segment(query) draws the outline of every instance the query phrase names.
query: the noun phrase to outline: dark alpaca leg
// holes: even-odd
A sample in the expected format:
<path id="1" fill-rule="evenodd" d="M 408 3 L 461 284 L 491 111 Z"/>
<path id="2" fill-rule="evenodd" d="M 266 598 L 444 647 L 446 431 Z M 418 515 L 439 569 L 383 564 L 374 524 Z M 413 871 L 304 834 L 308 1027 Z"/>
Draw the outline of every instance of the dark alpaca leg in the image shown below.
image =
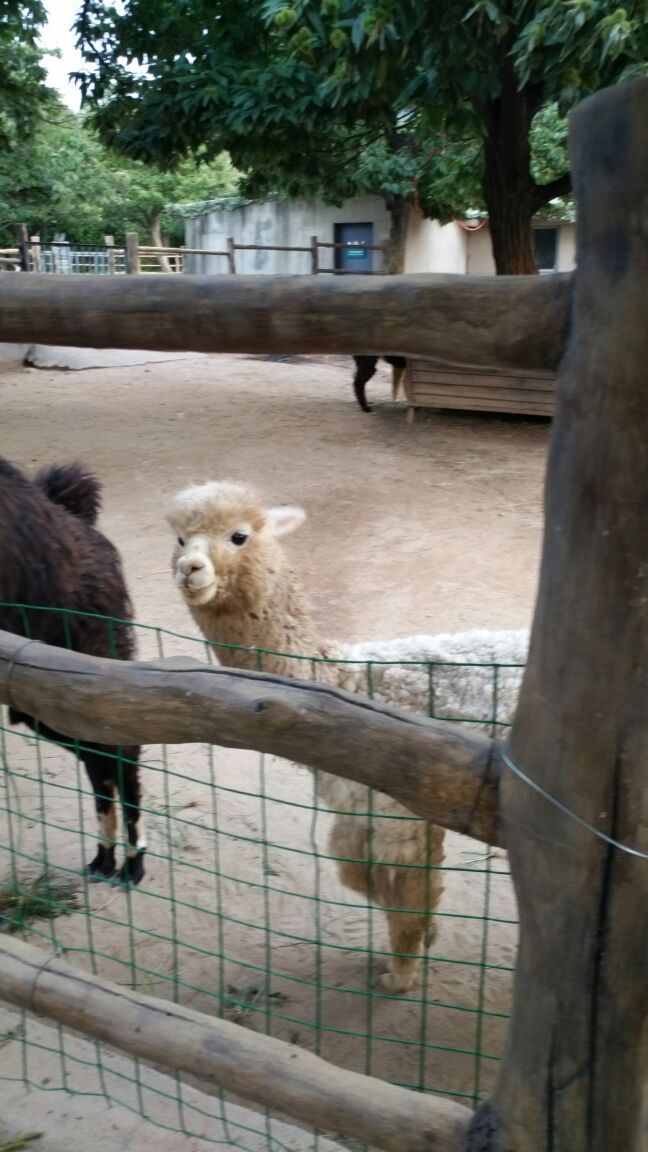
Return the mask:
<path id="1" fill-rule="evenodd" d="M 94 793 L 99 837 L 96 856 L 86 867 L 87 874 L 96 879 L 110 879 L 116 873 L 116 844 L 118 836 L 117 810 L 115 804 L 117 790 L 113 770 L 113 763 L 110 758 L 88 748 L 80 751 L 79 755 L 83 762 Z"/>
<path id="2" fill-rule="evenodd" d="M 111 876 L 115 873 L 115 842 L 117 838 L 117 811 L 114 802 L 120 797 L 127 840 L 126 860 L 118 873 L 119 881 L 137 885 L 144 876 L 143 859 L 145 848 L 140 822 L 140 791 L 138 762 L 139 750 L 137 746 L 124 747 L 120 752 L 115 747 L 97 745 L 80 752 L 94 792 L 99 825 L 100 841 L 97 856 L 87 869 L 92 875 Z M 105 797 L 111 797 L 110 808 L 106 808 Z"/>
<path id="3" fill-rule="evenodd" d="M 367 402 L 365 396 L 365 386 L 375 373 L 378 359 L 378 357 L 362 356 L 354 356 L 356 370 L 353 382 L 353 388 L 356 399 L 359 405 L 364 412 L 371 412 L 371 407 Z"/>
<path id="4" fill-rule="evenodd" d="M 144 857 L 146 846 L 140 806 L 141 794 L 138 759 L 139 747 L 128 747 L 123 750 L 124 763 L 116 765 L 122 777 L 119 782 L 119 790 L 122 800 L 122 808 L 127 837 L 127 850 L 125 862 L 119 872 L 119 877 L 122 882 L 137 885 L 144 876 Z"/>

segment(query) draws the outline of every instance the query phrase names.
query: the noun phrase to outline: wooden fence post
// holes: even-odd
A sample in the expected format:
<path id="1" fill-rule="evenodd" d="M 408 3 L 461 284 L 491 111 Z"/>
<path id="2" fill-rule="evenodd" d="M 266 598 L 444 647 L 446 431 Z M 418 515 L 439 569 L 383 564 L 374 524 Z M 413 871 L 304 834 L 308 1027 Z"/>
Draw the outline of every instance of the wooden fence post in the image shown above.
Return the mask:
<path id="1" fill-rule="evenodd" d="M 235 249 L 235 243 L 234 238 L 230 237 L 227 240 L 227 248 L 228 268 L 229 274 L 236 274 Z"/>
<path id="2" fill-rule="evenodd" d="M 138 233 L 134 232 L 126 232 L 125 264 L 127 274 L 137 274 L 141 272 L 140 261 Z"/>
<path id="3" fill-rule="evenodd" d="M 318 249 L 318 239 L 316 235 L 311 236 L 311 274 L 318 274 L 319 270 Z"/>
<path id="4" fill-rule="evenodd" d="M 508 1046 L 493 1100 L 478 1112 L 467 1147 L 472 1152 L 644 1152 L 648 1146 L 648 857 L 648 744 L 648 442 L 646 286 L 648 279 L 648 81 L 642 80 L 607 89 L 582 103 L 571 116 L 570 146 L 578 215 L 578 263 L 569 349 L 561 367 L 546 492 L 546 517 L 541 580 L 527 668 L 510 742 L 510 759 L 536 786 L 509 770 L 502 781 L 502 816 L 520 910 L 520 947 L 515 980 L 514 1012 Z"/>
<path id="5" fill-rule="evenodd" d="M 107 250 L 107 271 L 109 275 L 115 274 L 115 263 L 114 240 L 114 236 L 110 235 L 105 235 L 104 240 Z"/>
<path id="6" fill-rule="evenodd" d="M 16 229 L 17 237 L 17 242 L 19 250 L 21 271 L 30 272 L 30 259 L 28 233 L 27 227 L 25 223 L 17 225 Z"/>
<path id="7" fill-rule="evenodd" d="M 41 252 L 41 240 L 39 235 L 35 234 L 29 238 L 31 255 L 31 262 L 32 270 L 36 273 L 40 273 L 42 269 Z"/>

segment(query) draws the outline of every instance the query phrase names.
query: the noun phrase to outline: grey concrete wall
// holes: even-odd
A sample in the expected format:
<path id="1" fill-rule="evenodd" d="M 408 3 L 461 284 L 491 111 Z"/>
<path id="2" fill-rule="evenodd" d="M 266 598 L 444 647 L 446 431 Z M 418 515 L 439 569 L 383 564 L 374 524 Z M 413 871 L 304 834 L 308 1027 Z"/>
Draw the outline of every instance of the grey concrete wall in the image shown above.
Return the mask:
<path id="1" fill-rule="evenodd" d="M 337 207 L 307 200 L 255 202 L 237 209 L 216 211 L 186 221 L 185 238 L 186 247 L 226 251 L 228 237 L 233 237 L 237 243 L 310 247 L 311 237 L 315 234 L 320 241 L 334 242 L 336 223 L 372 223 L 374 227 L 374 244 L 385 244 L 389 238 L 390 219 L 382 197 L 366 196 L 352 199 Z M 236 269 L 240 273 L 295 274 L 312 272 L 310 252 L 298 253 L 248 251 L 236 253 Z M 211 256 L 185 257 L 185 270 L 192 273 L 209 274 L 228 273 L 227 259 Z M 322 268 L 334 268 L 333 249 L 319 249 L 319 263 Z M 381 252 L 374 252 L 374 271 L 382 268 Z"/>

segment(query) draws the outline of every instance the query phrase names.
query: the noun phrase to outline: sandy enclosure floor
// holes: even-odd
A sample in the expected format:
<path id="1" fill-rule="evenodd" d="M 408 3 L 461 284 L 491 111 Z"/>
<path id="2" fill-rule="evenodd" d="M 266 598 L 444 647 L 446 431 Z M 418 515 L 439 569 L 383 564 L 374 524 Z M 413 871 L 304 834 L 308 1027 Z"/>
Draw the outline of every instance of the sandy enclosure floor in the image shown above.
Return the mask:
<path id="1" fill-rule="evenodd" d="M 542 480 L 549 425 L 543 421 L 445 413 L 421 413 L 414 427 L 406 425 L 404 407 L 389 402 L 390 377 L 384 368 L 368 387 L 376 411 L 366 416 L 352 402 L 350 360 L 305 357 L 293 362 L 215 355 L 147 366 L 60 372 L 16 369 L 0 375 L 1 452 L 26 469 L 72 456 L 92 465 L 104 482 L 103 528 L 121 550 L 138 621 L 195 637 L 195 630 L 169 576 L 170 538 L 162 515 L 165 499 L 184 484 L 219 477 L 252 482 L 274 501 L 304 504 L 310 519 L 287 545 L 301 570 L 323 632 L 349 640 L 474 627 L 520 627 L 530 623 L 540 543 Z M 438 931 L 421 988 L 402 1001 L 371 991 L 370 946 L 379 961 L 387 946 L 384 917 L 341 888 L 325 852 L 329 814 L 315 810 L 311 774 L 283 762 L 197 745 L 145 749 L 143 778 L 150 850 L 146 879 L 132 894 L 100 884 L 82 888 L 80 911 L 38 928 L 89 966 L 91 949 L 102 975 L 300 1043 L 348 1068 L 367 1070 L 396 1082 L 469 1097 L 489 1088 L 502 1047 L 515 951 L 515 907 L 504 857 L 486 858 L 483 847 L 460 836 L 448 836 L 445 886 Z M 6 737 L 6 757 L 14 771 L 7 802 L 14 814 L 1 843 L 13 843 L 21 871 L 46 853 L 51 865 L 76 872 L 93 851 L 94 813 L 85 778 L 68 755 L 15 730 Z M 141 632 L 140 655 L 200 653 L 196 642 Z M 38 1053 L 32 1051 L 33 1077 L 38 1080 Z"/>

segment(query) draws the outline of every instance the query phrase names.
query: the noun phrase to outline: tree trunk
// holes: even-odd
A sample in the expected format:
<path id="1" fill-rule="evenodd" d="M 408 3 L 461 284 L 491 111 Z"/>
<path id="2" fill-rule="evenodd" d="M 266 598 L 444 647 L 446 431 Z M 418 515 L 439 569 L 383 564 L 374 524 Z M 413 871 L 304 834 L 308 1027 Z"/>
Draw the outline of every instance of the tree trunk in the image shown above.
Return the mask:
<path id="1" fill-rule="evenodd" d="M 150 223 L 151 244 L 156 247 L 163 249 L 164 245 L 162 240 L 160 222 L 161 222 L 162 208 L 153 212 Z M 157 258 L 159 262 L 162 273 L 170 273 L 173 271 L 169 259 L 163 253 L 158 253 Z"/>
<path id="2" fill-rule="evenodd" d="M 485 127 L 483 192 L 488 213 L 495 266 L 498 275 L 532 274 L 538 272 L 531 223 L 535 209 L 534 196 L 536 189 L 530 174 L 531 152 L 529 136 L 532 120 L 539 102 L 537 90 L 528 85 L 519 91 L 518 81 L 509 53 L 510 45 L 505 41 L 500 69 L 501 91 L 497 99 L 489 102 L 481 110 Z"/>
<path id="3" fill-rule="evenodd" d="M 578 264 L 570 344 L 561 370 L 547 485 L 543 566 L 529 658 L 510 742 L 511 760 L 544 791 L 542 795 L 512 771 L 502 781 L 502 815 L 520 909 L 520 947 L 515 982 L 514 1012 L 507 1052 L 493 1100 L 477 1114 L 467 1148 L 474 1152 L 644 1152 L 648 1146 L 648 859 L 648 700 L 648 443 L 646 287 L 648 280 L 648 81 L 640 81 L 604 91 L 583 103 L 571 118 L 570 141 L 578 209 Z"/>
<path id="4" fill-rule="evenodd" d="M 390 231 L 387 254 L 386 271 L 392 274 L 401 274 L 404 269 L 407 233 L 409 219 L 411 208 L 411 198 L 398 194 L 393 194 L 385 198 L 390 217 Z"/>

